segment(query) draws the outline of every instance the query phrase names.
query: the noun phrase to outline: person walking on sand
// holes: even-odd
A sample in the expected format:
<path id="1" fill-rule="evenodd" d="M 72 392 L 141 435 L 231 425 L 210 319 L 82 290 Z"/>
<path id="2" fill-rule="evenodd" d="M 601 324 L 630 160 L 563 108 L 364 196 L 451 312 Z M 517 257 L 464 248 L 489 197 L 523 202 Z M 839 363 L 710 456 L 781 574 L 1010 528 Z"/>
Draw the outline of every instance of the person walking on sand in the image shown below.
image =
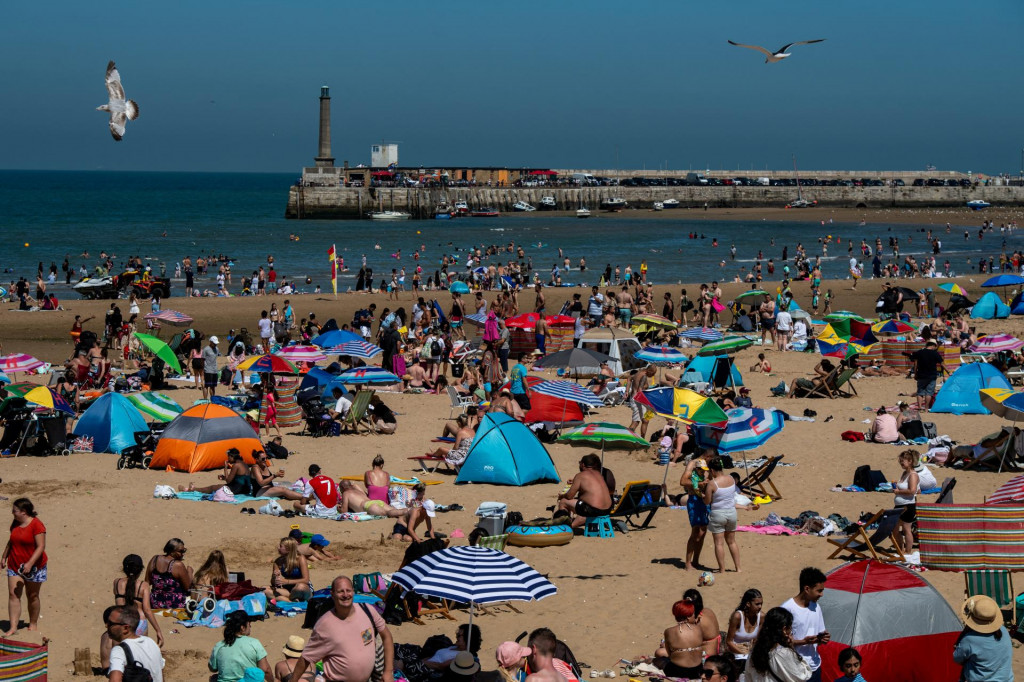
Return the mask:
<path id="1" fill-rule="evenodd" d="M 10 637 L 18 631 L 20 624 L 22 593 L 26 596 L 29 615 L 28 631 L 37 631 L 40 608 L 40 592 L 42 584 L 47 580 L 46 527 L 38 518 L 32 502 L 27 498 L 17 498 L 12 505 L 13 520 L 10 527 L 10 538 L 0 560 L 7 571 L 9 592 L 9 627 L 3 636 Z"/>
<path id="2" fill-rule="evenodd" d="M 824 593 L 826 578 L 825 574 L 817 568 L 808 567 L 799 572 L 799 593 L 780 607 L 790 612 L 793 617 L 791 634 L 793 647 L 812 671 L 810 682 L 821 682 L 821 659 L 818 649 L 818 645 L 827 644 L 830 640 L 830 634 L 825 627 L 823 615 L 818 601 Z"/>

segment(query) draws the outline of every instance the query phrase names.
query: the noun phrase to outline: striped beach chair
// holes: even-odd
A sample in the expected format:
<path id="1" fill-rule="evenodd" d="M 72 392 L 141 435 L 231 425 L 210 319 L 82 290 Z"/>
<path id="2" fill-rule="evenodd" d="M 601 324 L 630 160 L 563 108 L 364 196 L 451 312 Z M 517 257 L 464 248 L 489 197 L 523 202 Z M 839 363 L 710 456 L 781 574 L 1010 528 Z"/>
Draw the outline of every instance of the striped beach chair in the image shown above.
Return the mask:
<path id="1" fill-rule="evenodd" d="M 1016 627 L 1017 621 L 1016 601 L 1012 581 L 1012 574 L 1009 570 L 999 569 L 973 569 L 964 571 L 965 581 L 965 596 L 968 598 L 979 595 L 987 596 L 996 601 L 1004 615 L 1004 622 L 1011 627 Z"/>

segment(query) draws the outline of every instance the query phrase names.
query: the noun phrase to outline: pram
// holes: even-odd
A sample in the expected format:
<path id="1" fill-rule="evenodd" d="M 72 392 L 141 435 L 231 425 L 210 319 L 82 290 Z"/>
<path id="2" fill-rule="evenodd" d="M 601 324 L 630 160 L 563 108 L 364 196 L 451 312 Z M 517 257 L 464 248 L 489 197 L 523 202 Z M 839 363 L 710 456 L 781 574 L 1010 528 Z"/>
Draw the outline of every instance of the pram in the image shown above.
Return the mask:
<path id="1" fill-rule="evenodd" d="M 34 455 L 43 456 L 53 454 L 68 456 L 71 452 L 67 430 L 67 416 L 61 413 L 38 416 L 34 413 L 34 408 L 26 404 L 21 398 L 21 405 L 11 402 L 4 412 L 5 431 L 0 443 L 0 448 L 7 456 L 24 455 Z"/>
<path id="2" fill-rule="evenodd" d="M 302 434 L 308 431 L 314 438 L 331 434 L 333 428 L 333 420 L 329 419 L 329 415 L 319 396 L 314 395 L 299 403 L 305 423 Z"/>
<path id="3" fill-rule="evenodd" d="M 118 470 L 137 467 L 148 469 L 159 438 L 166 427 L 164 424 L 155 424 L 150 424 L 150 430 L 146 431 L 134 432 L 135 445 L 129 446 L 123 449 L 117 463 Z"/>

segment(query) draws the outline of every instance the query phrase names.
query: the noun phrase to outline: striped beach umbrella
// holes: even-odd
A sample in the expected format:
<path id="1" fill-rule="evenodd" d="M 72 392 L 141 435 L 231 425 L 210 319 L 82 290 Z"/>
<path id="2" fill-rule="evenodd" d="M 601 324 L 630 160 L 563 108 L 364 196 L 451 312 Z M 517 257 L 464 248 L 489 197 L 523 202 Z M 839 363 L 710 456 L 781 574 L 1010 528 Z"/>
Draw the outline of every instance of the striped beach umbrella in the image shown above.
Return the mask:
<path id="1" fill-rule="evenodd" d="M 724 335 L 717 329 L 706 327 L 695 327 L 686 330 L 679 335 L 690 340 L 699 340 L 705 342 L 712 342 L 722 340 Z"/>
<path id="2" fill-rule="evenodd" d="M 372 384 L 387 385 L 401 383 L 401 378 L 389 371 L 377 366 L 365 366 L 350 369 L 343 372 L 338 376 L 338 381 L 345 384 Z"/>
<path id="3" fill-rule="evenodd" d="M 871 328 L 872 332 L 876 334 L 903 334 L 912 333 L 917 331 L 916 327 L 903 321 L 893 319 L 876 322 Z"/>
<path id="4" fill-rule="evenodd" d="M 38 386 L 22 395 L 26 401 L 49 409 L 61 411 L 71 415 L 75 415 L 76 411 L 61 395 L 51 388 L 46 386 Z"/>
<path id="5" fill-rule="evenodd" d="M 381 354 L 383 350 L 377 346 L 361 340 L 357 341 L 348 341 L 332 350 L 340 355 L 369 359 Z"/>
<path id="6" fill-rule="evenodd" d="M 678 420 L 693 424 L 715 425 L 724 427 L 728 421 L 728 416 L 712 399 L 688 389 L 667 387 L 660 387 L 641 392 L 635 399 L 639 403 L 648 407 L 655 413 L 666 418 Z"/>
<path id="7" fill-rule="evenodd" d="M 599 422 L 593 422 L 572 429 L 560 436 L 558 440 L 575 444 L 600 442 L 602 467 L 604 462 L 605 447 L 609 444 L 616 446 L 635 447 L 646 447 L 650 445 L 646 439 L 636 435 L 626 427 L 615 423 Z"/>
<path id="8" fill-rule="evenodd" d="M 46 363 L 30 355 L 19 353 L 4 356 L 0 356 L 0 370 L 11 373 L 22 372 L 29 372 L 44 366 Z"/>
<path id="9" fill-rule="evenodd" d="M 634 357 L 651 363 L 670 364 L 686 363 L 689 359 L 680 349 L 667 346 L 647 346 L 634 354 Z"/>
<path id="10" fill-rule="evenodd" d="M 970 352 L 981 353 L 1011 352 L 1024 347 L 1024 342 L 1014 336 L 1007 334 L 996 334 L 982 337 L 975 342 L 970 348 Z"/>
<path id="11" fill-rule="evenodd" d="M 274 354 L 293 363 L 303 362 L 314 363 L 327 359 L 327 357 L 320 348 L 314 345 L 289 345 L 281 348 Z"/>
<path id="12" fill-rule="evenodd" d="M 531 392 L 535 392 L 542 395 L 546 395 L 563 400 L 594 406 L 602 406 L 604 402 L 591 391 L 571 381 L 554 380 L 540 382 L 530 387 Z"/>
<path id="13" fill-rule="evenodd" d="M 645 325 L 653 328 L 670 329 L 676 329 L 678 326 L 676 322 L 663 316 L 650 313 L 645 313 L 631 317 L 631 324 Z"/>
<path id="14" fill-rule="evenodd" d="M 829 322 L 833 322 L 843 320 L 854 320 L 860 322 L 864 322 L 867 320 L 859 315 L 850 311 L 840 310 L 824 316 L 824 319 Z"/>
<path id="15" fill-rule="evenodd" d="M 257 373 L 273 373 L 296 374 L 300 371 L 291 361 L 277 355 L 271 354 L 263 354 L 248 358 L 238 365 L 238 370 L 243 371 L 249 371 Z"/>
<path id="16" fill-rule="evenodd" d="M 463 318 L 466 322 L 470 323 L 477 327 L 481 328 L 485 327 L 487 315 L 474 313 L 467 315 Z"/>
<path id="17" fill-rule="evenodd" d="M 152 335 L 136 332 L 135 337 L 149 350 L 169 367 L 175 369 L 180 375 L 183 371 L 177 356 L 167 343 Z"/>
<path id="18" fill-rule="evenodd" d="M 335 348 L 349 341 L 365 341 L 359 334 L 345 330 L 332 330 L 319 335 L 313 338 L 310 343 L 326 351 L 333 352 Z"/>
<path id="19" fill-rule="evenodd" d="M 968 291 L 955 282 L 946 282 L 938 285 L 938 288 L 950 293 L 964 296 L 968 296 Z"/>
<path id="20" fill-rule="evenodd" d="M 702 426 L 695 428 L 697 446 L 704 448 L 713 448 L 724 453 L 742 452 L 755 449 L 783 430 L 784 420 L 782 413 L 775 410 L 739 407 L 727 410 L 728 421 L 724 429 Z"/>
<path id="21" fill-rule="evenodd" d="M 1024 476 L 1017 476 L 1000 486 L 992 496 L 987 499 L 986 504 L 1002 504 L 1019 501 L 1024 501 Z"/>
<path id="22" fill-rule="evenodd" d="M 697 355 L 702 356 L 710 356 L 734 353 L 753 345 L 753 340 L 742 336 L 727 337 L 719 341 L 706 344 L 698 351 Z"/>
<path id="23" fill-rule="evenodd" d="M 185 410 L 185 409 L 167 395 L 157 392 L 126 393 L 127 399 L 141 412 L 161 422 L 170 422 Z"/>
<path id="24" fill-rule="evenodd" d="M 146 314 L 143 319 L 152 320 L 156 320 L 167 323 L 173 326 L 187 326 L 195 320 L 192 317 L 180 312 L 172 310 L 162 310 L 158 312 Z"/>
<path id="25" fill-rule="evenodd" d="M 994 414 L 1007 420 L 1017 422 L 1024 421 L 1024 393 L 1020 393 L 1004 388 L 987 388 L 978 390 L 981 404 Z"/>

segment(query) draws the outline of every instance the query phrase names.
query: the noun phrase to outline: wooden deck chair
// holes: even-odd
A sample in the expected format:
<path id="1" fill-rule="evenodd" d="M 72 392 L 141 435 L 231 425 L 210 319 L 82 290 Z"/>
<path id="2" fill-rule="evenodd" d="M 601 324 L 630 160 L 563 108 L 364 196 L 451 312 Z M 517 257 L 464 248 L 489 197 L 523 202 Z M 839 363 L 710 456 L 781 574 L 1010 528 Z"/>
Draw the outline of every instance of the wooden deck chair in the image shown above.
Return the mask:
<path id="1" fill-rule="evenodd" d="M 1009 626 L 1015 627 L 1017 623 L 1017 613 L 1015 593 L 1013 588 L 1011 571 L 1003 569 L 970 569 L 964 571 L 965 583 L 965 594 L 967 598 L 978 595 L 983 595 L 992 598 L 1003 612 L 1005 623 Z"/>
<path id="2" fill-rule="evenodd" d="M 773 501 L 783 497 L 771 479 L 771 475 L 784 455 L 778 455 L 770 458 L 763 464 L 743 478 L 739 484 L 740 490 L 752 496 L 772 496 Z"/>
<path id="3" fill-rule="evenodd" d="M 382 594 L 378 589 L 371 590 L 371 593 L 379 597 L 386 604 L 389 598 L 395 599 L 401 604 L 406 620 L 419 625 L 425 625 L 419 616 L 436 614 L 440 615 L 450 620 L 456 620 L 450 613 L 447 600 L 441 600 L 440 605 L 422 594 L 416 593 L 421 603 L 418 616 L 413 616 L 404 598 L 400 598 L 405 589 L 395 582 L 391 582 L 386 590 Z"/>
<path id="4" fill-rule="evenodd" d="M 485 535 L 479 538 L 477 542 L 477 546 L 493 549 L 499 551 L 504 552 L 507 543 L 508 533 L 494 535 Z M 495 615 L 493 609 L 504 607 L 520 614 L 522 613 L 519 609 L 515 607 L 511 601 L 504 601 L 487 604 L 476 604 L 476 606 L 482 614 L 489 615 Z"/>
<path id="5" fill-rule="evenodd" d="M 819 382 L 816 376 L 812 381 L 814 385 L 811 389 L 807 389 L 807 393 L 803 397 L 809 398 L 816 396 L 831 398 L 835 398 L 835 393 L 834 388 L 837 377 L 839 373 L 839 368 L 835 367 L 823 380 Z"/>
<path id="6" fill-rule="evenodd" d="M 857 525 L 855 530 L 849 536 L 833 537 L 827 538 L 828 543 L 837 547 L 828 558 L 833 559 L 845 552 L 857 559 L 873 559 L 884 562 L 905 562 L 905 556 L 898 546 L 896 536 L 901 515 L 904 511 L 900 508 L 886 510 L 884 509 L 876 513 L 864 525 Z M 879 525 L 869 536 L 868 527 L 875 523 Z M 883 546 L 886 540 L 892 543 L 890 547 Z"/>
<path id="7" fill-rule="evenodd" d="M 424 473 L 435 473 L 438 468 L 442 467 L 444 471 L 449 473 L 458 474 L 460 466 L 448 463 L 444 456 L 437 456 L 426 454 L 419 456 L 414 456 L 407 458 L 417 462 Z"/>
<path id="8" fill-rule="evenodd" d="M 352 405 L 348 413 L 341 422 L 343 428 L 348 429 L 350 426 L 355 433 L 359 433 L 360 425 L 367 432 L 372 431 L 364 420 L 366 419 L 368 406 L 374 390 L 358 390 L 352 400 Z"/>
<path id="9" fill-rule="evenodd" d="M 450 407 L 449 420 L 453 418 L 456 410 L 458 410 L 458 414 L 464 414 L 468 407 L 475 404 L 471 397 L 467 396 L 462 396 L 454 386 L 447 386 L 446 391 L 450 400 Z"/>
<path id="10" fill-rule="evenodd" d="M 834 387 L 832 385 L 833 397 L 840 396 L 847 397 L 851 397 L 858 394 L 852 382 L 852 378 L 857 372 L 857 368 L 846 368 L 836 376 Z M 846 385 L 846 389 L 842 388 Z"/>
<path id="11" fill-rule="evenodd" d="M 647 480 L 628 482 L 625 486 L 621 497 L 608 514 L 611 518 L 621 517 L 631 526 L 638 529 L 647 528 L 656 512 L 666 504 L 662 498 L 663 490 L 662 485 L 653 485 Z M 638 523 L 640 515 L 647 514 L 642 523 Z"/>
<path id="12" fill-rule="evenodd" d="M 977 457 L 971 459 L 964 462 L 963 470 L 975 469 L 1001 472 L 1007 459 L 1013 460 L 1018 456 L 1014 454 L 1015 439 L 1013 435 L 1013 427 L 1003 426 L 999 435 L 1007 432 L 1008 436 L 1003 443 Z"/>

